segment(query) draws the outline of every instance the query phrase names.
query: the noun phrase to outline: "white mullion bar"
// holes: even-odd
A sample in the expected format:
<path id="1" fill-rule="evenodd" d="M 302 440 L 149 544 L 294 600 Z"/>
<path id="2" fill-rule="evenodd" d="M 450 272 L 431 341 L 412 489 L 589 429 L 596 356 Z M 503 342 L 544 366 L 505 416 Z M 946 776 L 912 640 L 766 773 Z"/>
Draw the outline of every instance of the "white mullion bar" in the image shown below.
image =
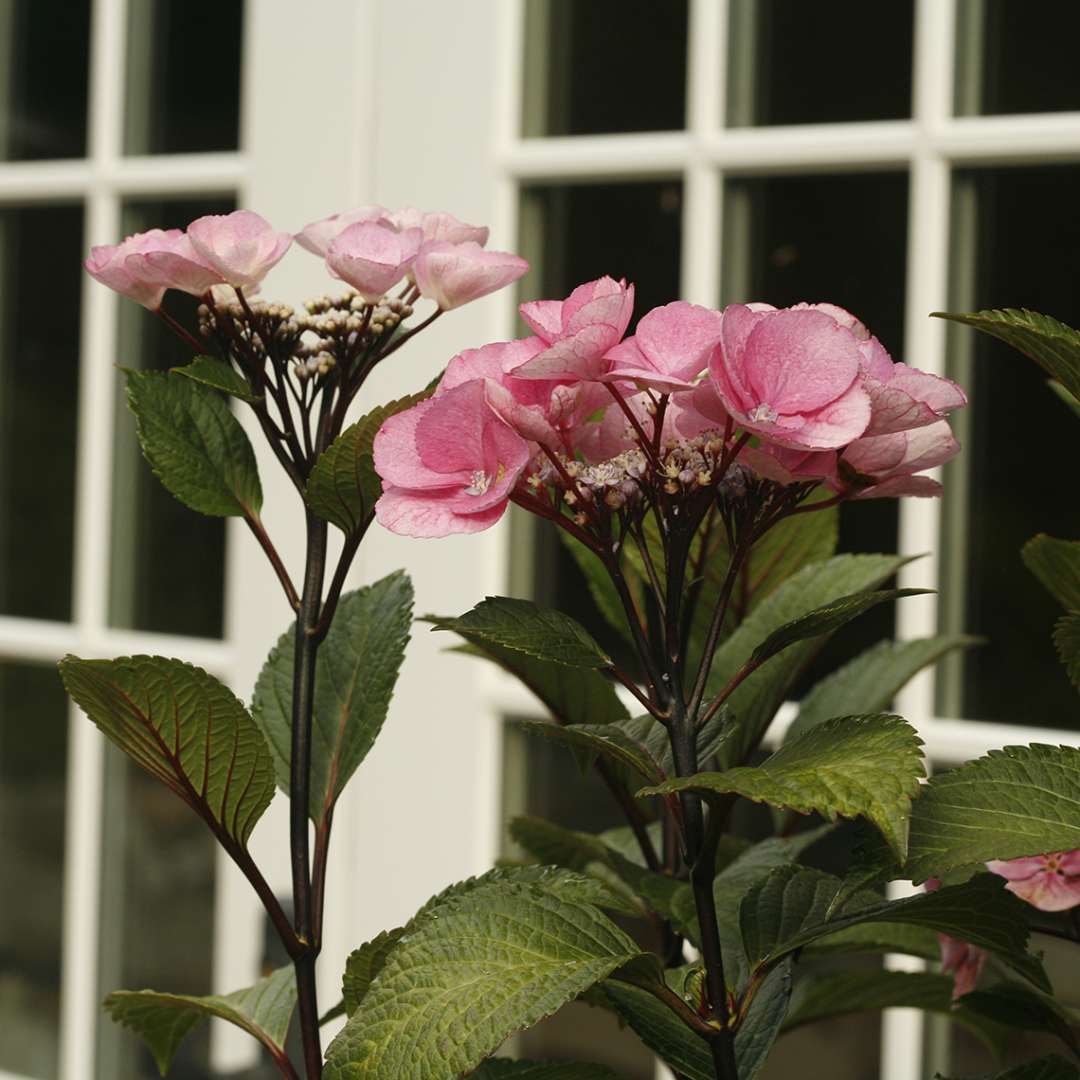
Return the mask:
<path id="1" fill-rule="evenodd" d="M 612 178 L 621 180 L 665 176 L 682 171 L 690 155 L 691 138 L 685 131 L 620 135 L 587 135 L 517 140 L 502 150 L 500 163 L 503 169 L 519 180 L 580 180 Z"/>
<path id="2" fill-rule="evenodd" d="M 936 136 L 947 126 L 952 109 L 954 4 L 948 0 L 917 0 L 915 14 L 913 120 L 916 132 L 910 171 L 905 327 L 905 351 L 915 365 L 938 374 L 944 370 L 944 327 L 928 317 L 930 311 L 946 306 L 948 274 L 949 164 L 937 148 Z M 937 585 L 940 512 L 936 499 L 907 499 L 900 502 L 899 550 L 903 554 L 928 553 L 900 571 L 901 585 Z M 919 1080 L 923 1071 L 925 1020 L 923 1012 L 912 1009 L 888 1009 L 882 1015 L 880 1080 Z M 902 639 L 933 635 L 938 624 L 936 597 L 928 597 L 898 605 L 897 634 Z M 932 674 L 925 672 L 916 677 L 898 697 L 901 712 L 927 721 L 933 716 L 934 686 Z M 891 970 L 922 970 L 925 964 L 906 956 L 886 956 L 884 965 Z M 933 721 L 919 725 L 925 739 L 932 741 Z M 890 897 L 904 895 L 902 883 L 890 887 Z"/>
<path id="3" fill-rule="evenodd" d="M 932 134 L 935 149 L 955 163 L 987 165 L 1029 162 L 1043 164 L 1051 161 L 1074 160 L 1080 158 L 1080 111 L 1044 114 L 945 118 Z M 952 65 L 950 57 L 949 77 L 951 94 Z M 952 41 L 952 25 L 948 34 Z"/>
<path id="4" fill-rule="evenodd" d="M 125 157 L 106 163 L 98 175 L 100 182 L 120 194 L 151 195 L 196 195 L 204 193 L 234 192 L 242 186 L 248 176 L 248 163 L 244 154 L 237 152 L 162 155 L 139 157 Z"/>
<path id="5" fill-rule="evenodd" d="M 72 704 L 70 708 L 69 773 L 67 795 L 61 1018 L 60 1073 L 66 1080 L 93 1080 L 98 1013 L 98 965 L 103 739 Z M 84 278 L 83 294 L 75 520 L 74 619 L 82 633 L 93 634 L 106 628 L 107 609 L 112 418 L 114 397 L 115 295 Z M 126 0 L 95 0 L 90 45 L 89 141 L 91 162 L 95 172 L 119 157 L 121 143 Z M 119 206 L 116 194 L 98 182 L 88 188 L 83 246 L 114 241 L 119 229 Z"/>
<path id="6" fill-rule="evenodd" d="M 727 0 L 692 0 L 689 15 L 689 46 L 687 80 L 687 125 L 692 138 L 684 176 L 681 241 L 680 298 L 711 307 L 718 303 L 721 238 L 721 177 L 716 164 L 703 151 L 722 124 L 723 89 L 726 64 Z"/>

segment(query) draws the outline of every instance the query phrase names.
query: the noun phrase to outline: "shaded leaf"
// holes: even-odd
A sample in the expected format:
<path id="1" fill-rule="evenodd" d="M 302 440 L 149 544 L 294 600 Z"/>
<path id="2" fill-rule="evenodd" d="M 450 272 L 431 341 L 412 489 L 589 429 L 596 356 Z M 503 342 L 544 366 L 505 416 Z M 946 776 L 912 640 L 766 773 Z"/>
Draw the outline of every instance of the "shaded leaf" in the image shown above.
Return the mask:
<path id="1" fill-rule="evenodd" d="M 611 661 L 584 627 L 560 611 L 539 606 L 530 601 L 503 597 L 488 597 L 470 611 L 457 618 L 424 617 L 433 623 L 433 630 L 451 630 L 471 639 L 477 639 L 527 654 L 535 658 L 571 667 L 594 668 L 606 667 Z"/>
<path id="2" fill-rule="evenodd" d="M 257 518 L 263 500 L 254 453 L 245 431 L 218 394 L 196 381 L 160 371 L 126 371 L 128 404 L 136 417 L 138 438 L 144 454 L 161 483 L 187 507 L 210 516 L 249 516 Z"/>
<path id="3" fill-rule="evenodd" d="M 638 792 L 640 797 L 692 790 L 706 795 L 733 794 L 806 814 L 816 812 L 833 822 L 838 817 L 867 817 L 880 829 L 899 859 L 904 857 L 907 835 L 907 819 L 912 797 L 919 789 L 919 778 L 924 776 L 919 736 L 902 718 L 885 714 L 873 716 L 836 718 L 818 725 L 783 746 L 759 766 L 677 778 Z"/>
<path id="4" fill-rule="evenodd" d="M 1061 660 L 1065 665 L 1070 679 L 1076 688 L 1080 690 L 1080 612 L 1062 616 L 1056 623 L 1053 635 L 1054 642 Z"/>
<path id="5" fill-rule="evenodd" d="M 623 606 L 609 574 L 598 556 L 563 530 L 557 528 L 556 533 L 575 562 L 584 577 L 591 596 L 601 614 L 609 625 L 629 644 L 633 643 Z"/>
<path id="6" fill-rule="evenodd" d="M 1080 398 L 1069 393 L 1060 383 L 1055 380 L 1049 380 L 1048 384 L 1053 393 L 1078 417 L 1080 417 Z"/>
<path id="7" fill-rule="evenodd" d="M 836 953 L 898 953 L 937 961 L 940 956 L 940 947 L 936 931 L 924 927 L 884 922 L 857 924 L 819 938 L 804 947 L 803 955 L 822 955 Z"/>
<path id="8" fill-rule="evenodd" d="M 1080 333 L 1067 325 L 1049 316 L 1023 309 L 988 309 L 972 313 L 956 313 L 934 312 L 934 316 L 971 326 L 1004 341 L 1038 363 L 1051 378 L 1055 379 L 1075 398 L 1080 398 Z"/>
<path id="9" fill-rule="evenodd" d="M 1078 1073 L 1076 1066 L 1057 1055 L 1048 1055 L 992 1075 L 983 1076 L 980 1080 L 1076 1080 Z M 936 1080 L 947 1080 L 940 1074 L 936 1074 Z M 953 1078 L 953 1080 L 961 1080 L 961 1078 Z"/>
<path id="10" fill-rule="evenodd" d="M 332 806 L 374 743 L 385 720 L 409 636 L 413 594 L 410 579 L 400 570 L 377 582 L 342 596 L 329 631 L 316 656 L 310 785 L 310 816 L 318 823 L 326 809 Z M 288 794 L 290 775 L 295 627 L 288 628 L 271 651 L 256 683 L 252 709 L 272 749 L 279 786 Z"/>
<path id="11" fill-rule="evenodd" d="M 519 726 L 526 732 L 585 752 L 589 755 L 598 755 L 632 770 L 645 783 L 661 783 L 664 778 L 664 772 L 643 745 L 614 724 L 593 725 L 585 724 L 563 726 L 551 722 L 520 721 Z"/>
<path id="12" fill-rule="evenodd" d="M 619 1080 L 619 1075 L 608 1067 L 589 1063 L 517 1061 L 501 1058 L 492 1058 L 468 1075 L 475 1080 Z"/>
<path id="13" fill-rule="evenodd" d="M 770 971 L 755 994 L 745 1016 L 740 1020 L 735 1039 L 735 1049 L 739 1077 L 743 1080 L 752 1080 L 764 1064 L 781 1029 L 789 1008 L 792 991 L 792 962 L 788 959 Z"/>
<path id="14" fill-rule="evenodd" d="M 281 1055 L 297 996 L 293 967 L 289 965 L 279 969 L 249 988 L 227 995 L 190 996 L 149 991 L 116 991 L 106 996 L 104 1006 L 113 1020 L 134 1031 L 146 1042 L 162 1075 L 166 1075 L 185 1036 L 202 1021 L 211 1017 L 223 1019 L 245 1030 L 271 1051 Z"/>
<path id="15" fill-rule="evenodd" d="M 722 690 L 743 666 L 755 648 L 779 628 L 841 597 L 875 588 L 894 575 L 908 559 L 897 556 L 873 555 L 841 555 L 822 563 L 803 567 L 757 606 L 746 619 L 718 649 L 709 678 L 708 697 Z M 793 683 L 827 639 L 824 635 L 799 642 L 786 649 L 767 666 L 748 676 L 729 697 L 728 704 L 738 723 L 735 731 L 720 749 L 721 767 L 741 764 L 750 748 L 756 746 Z"/>
<path id="16" fill-rule="evenodd" d="M 913 675 L 955 649 L 971 647 L 981 640 L 971 636 L 955 635 L 900 642 L 883 640 L 819 681 L 801 700 L 797 717 L 787 731 L 786 740 L 791 739 L 823 721 L 836 717 L 877 712 L 888 709 L 896 695 Z"/>
<path id="17" fill-rule="evenodd" d="M 1080 541 L 1061 540 L 1039 533 L 1025 544 L 1021 552 L 1025 564 L 1032 573 L 1066 610 L 1080 610 Z"/>
<path id="18" fill-rule="evenodd" d="M 403 926 L 382 932 L 370 941 L 363 944 L 349 955 L 343 979 L 343 998 L 344 1012 L 350 1016 L 356 1011 L 374 979 L 383 968 L 390 954 L 406 932 Z"/>
<path id="19" fill-rule="evenodd" d="M 1080 749 L 1037 744 L 993 750 L 983 757 L 931 778 L 923 787 L 912 808 L 906 876 L 919 883 L 931 876 L 941 877 L 954 868 L 996 859 L 1006 859 L 1080 848 Z"/>
<path id="20" fill-rule="evenodd" d="M 327 1051 L 326 1080 L 357 1080 L 392 1076 L 400 1080 L 428 1080 L 435 1076 L 454 1076 L 479 1066 L 512 1032 L 530 1026 L 642 954 L 636 944 L 597 909 L 576 899 L 570 891 L 553 892 L 507 872 L 504 879 L 476 883 L 464 891 L 448 893 L 427 909 L 393 951 L 364 998 L 364 1008 L 353 1015 Z"/>
<path id="21" fill-rule="evenodd" d="M 431 396 L 430 389 L 377 407 L 343 432 L 318 458 L 309 477 L 304 499 L 314 513 L 349 535 L 362 531 L 367 526 L 374 511 L 374 505 L 382 492 L 381 480 L 375 471 L 373 459 L 373 441 L 377 432 L 388 418 L 415 405 Z"/>
<path id="22" fill-rule="evenodd" d="M 1052 998 L 1038 993 L 1019 983 L 1005 982 L 991 987 L 970 992 L 961 999 L 966 1008 L 997 1023 L 1019 1029 L 1024 1032 L 1041 1032 L 1059 1038 L 1073 1054 L 1080 1057 L 1080 1048 L 1075 1031 L 1067 1015 Z"/>
<path id="23" fill-rule="evenodd" d="M 253 828 L 274 794 L 273 762 L 265 739 L 241 702 L 223 684 L 203 670 L 171 658 L 138 656 L 106 660 L 85 660 L 69 655 L 58 665 L 67 692 L 97 726 L 139 766 L 170 788 L 207 822 L 226 846 L 244 847 Z"/>
<path id="24" fill-rule="evenodd" d="M 211 388 L 250 403 L 260 401 L 262 396 L 254 393 L 246 379 L 229 364 L 209 355 L 196 356 L 188 365 L 171 368 L 170 372 L 187 377 Z"/>

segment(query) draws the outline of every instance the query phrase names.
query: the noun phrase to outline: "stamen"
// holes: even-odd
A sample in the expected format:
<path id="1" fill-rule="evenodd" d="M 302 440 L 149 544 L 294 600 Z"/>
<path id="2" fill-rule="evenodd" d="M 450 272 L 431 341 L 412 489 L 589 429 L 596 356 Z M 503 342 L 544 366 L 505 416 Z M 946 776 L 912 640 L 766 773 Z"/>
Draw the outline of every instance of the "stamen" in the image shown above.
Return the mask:
<path id="1" fill-rule="evenodd" d="M 472 496 L 479 496 L 485 494 L 489 487 L 491 480 L 483 469 L 472 471 L 470 486 L 465 489 L 465 494 Z"/>

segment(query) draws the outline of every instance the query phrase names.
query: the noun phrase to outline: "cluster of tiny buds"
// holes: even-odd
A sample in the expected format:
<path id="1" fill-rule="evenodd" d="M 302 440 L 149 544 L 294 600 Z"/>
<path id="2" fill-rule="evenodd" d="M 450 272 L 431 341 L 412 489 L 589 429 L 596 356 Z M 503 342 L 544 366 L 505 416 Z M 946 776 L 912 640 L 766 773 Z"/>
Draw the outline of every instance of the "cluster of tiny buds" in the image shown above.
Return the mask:
<path id="1" fill-rule="evenodd" d="M 572 459 L 561 459 L 562 469 L 574 485 L 572 489 L 564 490 L 563 497 L 566 504 L 573 507 L 581 503 L 600 504 L 614 511 L 641 500 L 642 481 L 646 474 L 648 465 L 646 457 L 641 450 L 633 448 L 601 463 L 588 464 Z M 565 480 L 549 461 L 542 459 L 537 468 L 527 479 L 528 485 L 535 489 L 548 484 L 565 488 Z M 574 516 L 577 524 L 585 524 L 586 514 L 579 510 Z"/>
<path id="2" fill-rule="evenodd" d="M 282 303 L 253 300 L 246 304 L 252 315 L 261 320 L 264 331 L 268 329 L 271 335 L 279 339 L 296 339 L 301 332 L 293 307 Z M 212 308 L 206 304 L 200 304 L 197 309 L 197 321 L 200 334 L 205 337 L 211 337 L 218 329 L 218 319 L 225 318 L 237 324 L 247 323 L 247 309 L 237 300 L 217 302 Z M 262 337 L 253 327 L 249 327 L 251 343 L 260 349 L 265 347 Z"/>
<path id="3" fill-rule="evenodd" d="M 414 312 L 412 306 L 400 298 L 382 297 L 372 305 L 351 290 L 337 297 L 324 296 L 307 300 L 304 305 L 307 314 L 299 316 L 297 320 L 301 330 L 309 330 L 322 335 L 329 335 L 365 331 L 374 338 L 393 328 Z"/>
<path id="4" fill-rule="evenodd" d="M 724 440 L 717 432 L 706 432 L 692 438 L 669 442 L 665 445 L 661 465 L 661 476 L 665 492 L 670 495 L 689 494 L 701 489 L 711 488 L 724 451 Z"/>

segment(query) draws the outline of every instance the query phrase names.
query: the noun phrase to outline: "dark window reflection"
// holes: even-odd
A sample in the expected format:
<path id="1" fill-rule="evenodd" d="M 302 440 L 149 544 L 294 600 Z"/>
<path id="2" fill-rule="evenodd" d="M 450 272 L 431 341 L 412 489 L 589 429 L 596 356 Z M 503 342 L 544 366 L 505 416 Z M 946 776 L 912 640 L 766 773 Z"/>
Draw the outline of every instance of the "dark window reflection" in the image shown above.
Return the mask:
<path id="1" fill-rule="evenodd" d="M 5 664 L 0 665 L 0 852 L 6 885 L 0 892 L 0 1064 L 0 1072 L 49 1080 L 58 1076 L 58 1066 L 67 729 L 67 706 L 61 683 L 53 667 Z"/>
<path id="2" fill-rule="evenodd" d="M 1060 0 L 961 0 L 958 10 L 958 112 L 962 114 L 1003 114 L 1080 110 L 1080 66 L 1076 62 L 1075 44 L 1080 37 L 1080 5 Z"/>
<path id="3" fill-rule="evenodd" d="M 101 991 L 148 988 L 186 994 L 205 994 L 212 991 L 215 840 L 203 822 L 176 795 L 110 745 L 107 758 L 103 888 L 101 910 Z M 98 1075 L 125 1080 L 156 1080 L 159 1071 L 142 1039 L 101 1014 Z M 209 1028 L 204 1023 L 183 1041 L 170 1075 L 191 1080 L 208 1080 Z"/>
<path id="4" fill-rule="evenodd" d="M 635 283 L 635 318 L 678 297 L 679 285 L 681 183 L 672 180 L 643 183 L 589 184 L 527 188 L 523 195 L 523 232 L 521 248 L 534 267 L 518 286 L 521 299 L 564 298 L 576 285 L 607 275 Z M 620 638 L 608 627 L 591 602 L 583 576 L 549 525 L 536 521 L 536 553 L 533 585 L 538 602 L 558 607 L 586 623 L 615 654 L 630 663 Z M 528 333 L 522 323 L 520 333 Z"/>
<path id="5" fill-rule="evenodd" d="M 61 5 L 40 0 L 8 0 L 0 6 L 0 159 L 8 161 L 77 158 L 86 155 L 90 0 L 67 0 Z"/>
<path id="6" fill-rule="evenodd" d="M 729 240 L 724 256 L 723 302 L 764 301 L 781 308 L 799 302 L 829 301 L 851 311 L 869 326 L 897 361 L 904 359 L 903 337 L 908 175 L 864 173 L 847 175 L 780 177 L 735 181 L 728 185 L 725 215 Z M 855 552 L 896 552 L 898 508 L 896 500 L 879 499 L 841 507 L 839 550 Z M 895 609 L 884 604 L 861 617 L 833 638 L 807 677 L 806 686 L 875 641 L 893 635 Z"/>
<path id="7" fill-rule="evenodd" d="M 958 327 L 952 334 L 953 356 L 967 355 L 971 406 L 966 410 L 967 444 L 951 475 L 969 477 L 965 535 L 954 573 L 963 575 L 965 629 L 989 638 L 989 644 L 964 654 L 962 711 L 971 718 L 1069 728 L 1076 725 L 1076 695 L 1054 653 L 1050 635 L 1060 609 L 1024 568 L 1018 550 L 1037 531 L 1067 538 L 1080 537 L 1080 509 L 1067 475 L 1057 466 L 1076 460 L 1077 420 L 1046 387 L 1046 378 L 1036 365 L 1006 346 L 973 331 Z M 971 308 L 1024 307 L 1049 314 L 1071 325 L 1080 327 L 1080 297 L 1076 288 L 1080 231 L 1074 200 L 1080 182 L 1080 167 L 1035 168 L 962 173 L 957 181 L 974 202 L 972 243 L 957 247 L 957 259 L 976 270 Z M 950 573 L 942 584 L 946 590 L 954 576 Z"/>
<path id="8" fill-rule="evenodd" d="M 128 44 L 125 151 L 131 154 L 153 154 L 234 150 L 238 149 L 244 0 L 141 0 L 130 5 Z"/>
<path id="9" fill-rule="evenodd" d="M 863 0 L 737 0 L 732 4 L 729 44 L 728 122 L 734 126 L 799 124 L 908 118 L 911 114 L 913 0 L 891 0 L 887 3 L 868 3 Z"/>
<path id="10" fill-rule="evenodd" d="M 628 3 L 624 0 L 527 0 L 524 48 L 525 77 L 522 124 L 526 136 L 567 135 L 680 129 L 684 127 L 688 6 L 686 0 L 667 0 L 663 3 Z"/>
<path id="11" fill-rule="evenodd" d="M 78 382 L 83 212 L 81 206 L 46 206 L 0 209 L 0 613 L 64 621 L 70 616 L 71 604 L 74 485 Z"/>
<path id="12" fill-rule="evenodd" d="M 113 528 L 113 572 L 111 586 L 111 620 L 114 625 L 170 633 L 216 637 L 222 634 L 225 530 L 224 519 L 207 517 L 190 510 L 173 497 L 153 475 L 137 447 L 134 420 L 124 402 L 118 376 L 118 411 L 115 441 L 115 474 Z M 125 366 L 163 370 L 190 362 L 193 351 L 139 305 L 122 300 L 119 353 Z M 230 197 L 198 200 L 130 203 L 125 210 L 125 233 L 153 227 L 183 227 L 202 214 L 230 212 L 234 205 Z M 164 305 L 183 326 L 194 330 L 196 299 L 183 293 L 168 291 Z"/>

